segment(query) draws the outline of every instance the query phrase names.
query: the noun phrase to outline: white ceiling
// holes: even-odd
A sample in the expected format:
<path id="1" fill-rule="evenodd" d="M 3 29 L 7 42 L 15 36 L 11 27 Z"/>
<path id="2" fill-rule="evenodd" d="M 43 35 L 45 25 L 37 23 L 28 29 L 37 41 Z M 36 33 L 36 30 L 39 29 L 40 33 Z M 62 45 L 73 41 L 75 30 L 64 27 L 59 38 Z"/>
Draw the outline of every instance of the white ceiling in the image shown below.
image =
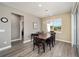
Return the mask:
<path id="1" fill-rule="evenodd" d="M 30 14 L 34 15 L 38 17 L 43 17 L 50 16 L 63 13 L 68 12 L 70 12 L 72 8 L 73 4 L 73 2 L 5 2 L 2 4 L 5 4 L 9 6 L 23 11 Z M 41 4 L 43 6 L 40 7 L 37 5 Z M 47 10 L 49 11 L 46 11 Z"/>

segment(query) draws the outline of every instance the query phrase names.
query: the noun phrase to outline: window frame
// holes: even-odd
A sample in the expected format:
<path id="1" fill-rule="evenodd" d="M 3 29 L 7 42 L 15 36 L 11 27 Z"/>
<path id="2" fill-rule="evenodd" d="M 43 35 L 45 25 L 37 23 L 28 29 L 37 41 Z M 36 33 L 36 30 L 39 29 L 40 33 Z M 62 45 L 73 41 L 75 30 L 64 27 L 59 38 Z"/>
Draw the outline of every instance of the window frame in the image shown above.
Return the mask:
<path id="1" fill-rule="evenodd" d="M 58 31 L 54 30 L 54 27 L 53 27 L 53 30 L 51 30 L 51 28 L 50 28 L 50 31 L 55 31 L 56 33 L 62 33 L 62 18 L 56 18 L 56 19 L 52 19 L 48 21 L 48 22 L 50 21 L 50 24 L 51 22 L 54 23 L 55 22 L 55 20 L 58 20 L 59 19 L 61 20 L 61 28 L 60 31 L 57 30 Z M 54 26 L 54 25 L 53 25 Z"/>

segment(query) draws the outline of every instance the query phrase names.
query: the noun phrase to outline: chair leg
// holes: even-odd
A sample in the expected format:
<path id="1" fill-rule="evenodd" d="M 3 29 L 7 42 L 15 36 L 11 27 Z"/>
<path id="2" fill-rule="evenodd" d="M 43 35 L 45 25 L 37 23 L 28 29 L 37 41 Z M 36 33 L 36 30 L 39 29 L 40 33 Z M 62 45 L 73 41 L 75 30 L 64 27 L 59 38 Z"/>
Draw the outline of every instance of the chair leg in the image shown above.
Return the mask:
<path id="1" fill-rule="evenodd" d="M 51 42 L 52 46 L 53 48 L 54 46 L 54 42 L 53 38 Z"/>
<path id="2" fill-rule="evenodd" d="M 45 52 L 45 44 L 43 42 L 43 52 Z"/>
<path id="3" fill-rule="evenodd" d="M 49 47 L 51 51 L 51 44 L 49 44 Z"/>
<path id="4" fill-rule="evenodd" d="M 55 38 L 53 43 L 54 43 L 55 46 Z"/>
<path id="5" fill-rule="evenodd" d="M 35 48 L 35 45 L 33 45 L 33 52 Z"/>
<path id="6" fill-rule="evenodd" d="M 40 46 L 38 46 L 38 55 L 40 52 Z"/>
<path id="7" fill-rule="evenodd" d="M 52 43 L 52 47 L 54 47 L 53 41 Z"/>

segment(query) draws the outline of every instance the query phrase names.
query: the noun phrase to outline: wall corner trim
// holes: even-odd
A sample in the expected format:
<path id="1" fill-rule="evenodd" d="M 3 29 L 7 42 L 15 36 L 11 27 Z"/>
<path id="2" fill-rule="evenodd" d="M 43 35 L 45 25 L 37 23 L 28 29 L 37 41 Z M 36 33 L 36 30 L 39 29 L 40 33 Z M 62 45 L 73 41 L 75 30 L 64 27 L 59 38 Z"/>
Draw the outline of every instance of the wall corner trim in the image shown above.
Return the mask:
<path id="1" fill-rule="evenodd" d="M 1 51 L 11 48 L 11 45 L 1 48 L 0 47 L 0 51 Z"/>
<path id="2" fill-rule="evenodd" d="M 30 42 L 32 40 L 27 40 L 22 43 L 25 43 Z"/>

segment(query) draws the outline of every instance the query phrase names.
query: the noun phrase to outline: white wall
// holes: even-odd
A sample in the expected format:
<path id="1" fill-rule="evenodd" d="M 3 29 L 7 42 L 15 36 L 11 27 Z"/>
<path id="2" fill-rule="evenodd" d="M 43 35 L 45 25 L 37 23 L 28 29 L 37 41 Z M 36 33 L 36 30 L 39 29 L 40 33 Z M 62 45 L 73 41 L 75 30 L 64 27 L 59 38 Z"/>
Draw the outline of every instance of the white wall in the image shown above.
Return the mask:
<path id="1" fill-rule="evenodd" d="M 29 35 L 32 33 L 40 31 L 41 26 L 40 23 L 40 19 L 32 16 L 28 16 L 28 14 L 25 18 L 24 16 L 25 21 L 24 19 L 24 26 L 25 24 L 24 29 L 24 37 L 25 39 L 29 39 L 31 37 Z M 37 29 L 33 29 L 33 22 L 36 22 L 38 24 L 38 28 Z"/>
<path id="2" fill-rule="evenodd" d="M 8 22 L 6 23 L 1 22 L 1 19 L 0 22 L 0 30 L 3 29 L 1 30 L 5 30 L 5 32 L 0 32 L 0 49 L 7 46 L 11 46 L 11 21 L 10 12 L 9 14 L 10 10 L 7 10 L 10 8 L 7 8 L 4 6 L 0 4 L 0 18 L 3 17 L 3 16 L 8 18 Z"/>
<path id="3" fill-rule="evenodd" d="M 0 29 L 4 29 L 6 31 L 2 33 L 0 31 L 0 48 L 3 48 L 7 46 L 11 45 L 11 22 L 12 18 L 11 13 L 14 13 L 24 16 L 24 41 L 30 40 L 30 33 L 34 32 L 41 31 L 41 25 L 40 21 L 41 23 L 40 18 L 34 16 L 21 11 L 7 6 L 0 3 L 0 19 L 2 16 L 6 16 L 8 18 L 8 22 L 6 23 L 2 23 L 0 20 Z M 38 26 L 38 28 L 37 29 L 33 29 L 33 22 L 36 22 Z M 4 43 L 7 42 L 6 44 Z"/>

